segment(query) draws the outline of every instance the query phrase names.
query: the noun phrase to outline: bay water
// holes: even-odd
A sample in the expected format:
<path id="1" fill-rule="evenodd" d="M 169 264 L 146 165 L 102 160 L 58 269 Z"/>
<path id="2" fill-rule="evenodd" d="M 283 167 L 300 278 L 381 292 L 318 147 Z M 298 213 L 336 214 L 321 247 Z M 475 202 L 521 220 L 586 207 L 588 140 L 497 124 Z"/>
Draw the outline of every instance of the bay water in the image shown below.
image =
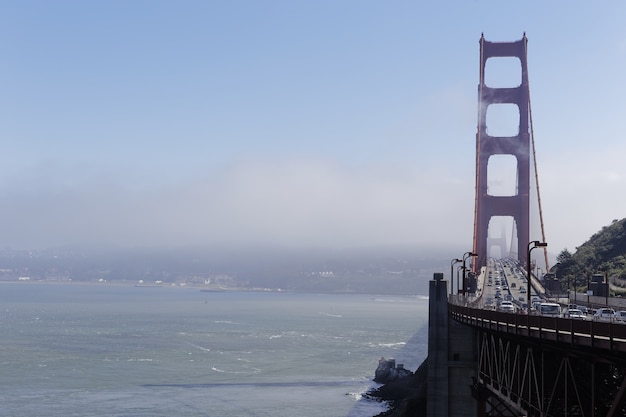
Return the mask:
<path id="1" fill-rule="evenodd" d="M 362 393 L 375 385 L 372 380 L 379 357 L 393 358 L 413 371 L 426 358 L 428 302 L 424 296 L 400 296 L 308 294 L 281 292 L 207 291 L 186 287 L 135 287 L 131 285 L 87 284 L 1 283 L 0 292 L 0 415 L 20 417 L 118 416 L 317 417 L 370 417 L 384 410 L 383 404 L 361 398 Z"/>

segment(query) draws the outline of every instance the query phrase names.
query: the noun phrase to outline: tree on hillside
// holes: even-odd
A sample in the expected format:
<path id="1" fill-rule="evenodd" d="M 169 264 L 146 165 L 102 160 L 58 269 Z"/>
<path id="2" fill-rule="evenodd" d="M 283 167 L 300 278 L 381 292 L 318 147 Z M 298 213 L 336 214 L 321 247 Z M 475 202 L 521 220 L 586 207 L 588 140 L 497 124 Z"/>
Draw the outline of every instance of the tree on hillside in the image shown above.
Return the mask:
<path id="1" fill-rule="evenodd" d="M 574 264 L 573 257 L 572 253 L 565 249 L 556 257 L 557 263 L 555 270 L 556 277 L 559 278 L 571 273 L 571 269 L 573 264 Z"/>

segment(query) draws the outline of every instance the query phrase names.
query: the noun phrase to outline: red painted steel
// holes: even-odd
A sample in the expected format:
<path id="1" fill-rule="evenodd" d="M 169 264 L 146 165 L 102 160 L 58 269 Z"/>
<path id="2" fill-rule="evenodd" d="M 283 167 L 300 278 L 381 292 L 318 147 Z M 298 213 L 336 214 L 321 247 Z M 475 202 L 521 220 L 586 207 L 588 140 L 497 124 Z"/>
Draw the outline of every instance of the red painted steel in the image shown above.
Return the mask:
<path id="1" fill-rule="evenodd" d="M 476 140 L 476 189 L 473 251 L 479 255 L 473 267 L 475 271 L 486 264 L 488 253 L 488 229 L 490 220 L 495 216 L 512 217 L 516 225 L 518 257 L 520 262 L 524 263 L 526 255 L 525 249 L 529 243 L 530 177 L 529 92 L 526 49 L 527 39 L 525 35 L 522 40 L 514 42 L 489 42 L 482 36 L 480 40 L 480 80 L 478 90 L 478 126 Z M 488 194 L 487 169 L 489 158 L 494 155 L 513 155 L 517 161 L 517 194 L 510 196 L 496 196 Z M 488 59 L 497 57 L 518 57 L 521 65 L 521 86 L 506 88 L 490 88 L 485 83 L 485 65 Z M 486 120 L 487 110 L 490 105 L 503 103 L 518 105 L 520 118 L 518 135 L 513 137 L 500 137 L 490 136 L 487 131 Z"/>

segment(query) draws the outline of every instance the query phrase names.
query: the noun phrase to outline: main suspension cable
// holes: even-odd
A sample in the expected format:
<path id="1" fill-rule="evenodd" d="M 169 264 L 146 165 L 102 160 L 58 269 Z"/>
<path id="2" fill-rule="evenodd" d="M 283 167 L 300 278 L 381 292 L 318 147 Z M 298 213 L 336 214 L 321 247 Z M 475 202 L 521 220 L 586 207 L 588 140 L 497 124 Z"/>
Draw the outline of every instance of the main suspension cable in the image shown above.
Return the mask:
<path id="1" fill-rule="evenodd" d="M 542 238 L 542 242 L 546 242 L 541 200 L 539 182 L 538 170 L 537 165 L 535 145 L 533 121 L 532 120 L 532 114 L 530 94 L 530 82 L 528 82 L 528 104 L 530 128 L 531 139 L 534 170 L 535 179 L 537 194 L 539 213 L 540 225 Z M 527 79 L 529 78 L 528 71 L 527 39 L 524 33 L 524 44 L 526 60 L 526 65 Z M 546 274 L 550 269 L 549 265 L 547 247 L 543 247 L 546 270 Z"/>
<path id="2" fill-rule="evenodd" d="M 478 248 L 477 236 L 478 232 L 478 217 L 480 190 L 479 191 L 480 168 L 480 153 L 481 131 L 482 98 L 482 94 L 484 81 L 484 41 L 485 43 L 484 34 L 481 34 L 480 45 L 479 85 L 479 94 L 477 116 L 477 136 L 476 145 L 475 192 L 474 228 L 473 247 L 473 252 L 477 254 Z M 486 259 L 486 254 L 480 254 Z M 473 262 L 474 269 L 476 266 L 476 262 Z"/>

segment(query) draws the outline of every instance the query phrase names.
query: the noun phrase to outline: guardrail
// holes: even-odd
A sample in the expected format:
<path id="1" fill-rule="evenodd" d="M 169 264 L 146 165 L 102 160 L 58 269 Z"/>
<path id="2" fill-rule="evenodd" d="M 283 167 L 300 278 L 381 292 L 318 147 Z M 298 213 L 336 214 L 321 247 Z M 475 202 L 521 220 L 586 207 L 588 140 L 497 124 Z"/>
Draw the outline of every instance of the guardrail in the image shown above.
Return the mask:
<path id="1" fill-rule="evenodd" d="M 626 324 L 589 320 L 580 320 L 565 318 L 536 315 L 518 314 L 487 310 L 448 303 L 449 313 L 455 321 L 471 326 L 523 337 L 528 337 L 548 341 L 615 352 L 626 352 Z"/>

